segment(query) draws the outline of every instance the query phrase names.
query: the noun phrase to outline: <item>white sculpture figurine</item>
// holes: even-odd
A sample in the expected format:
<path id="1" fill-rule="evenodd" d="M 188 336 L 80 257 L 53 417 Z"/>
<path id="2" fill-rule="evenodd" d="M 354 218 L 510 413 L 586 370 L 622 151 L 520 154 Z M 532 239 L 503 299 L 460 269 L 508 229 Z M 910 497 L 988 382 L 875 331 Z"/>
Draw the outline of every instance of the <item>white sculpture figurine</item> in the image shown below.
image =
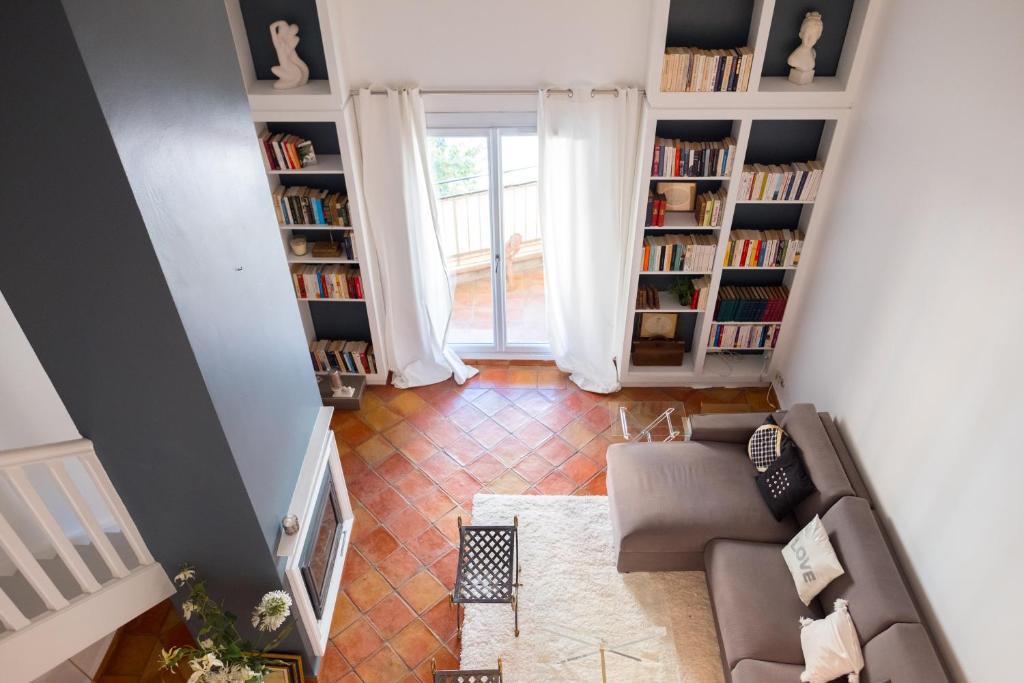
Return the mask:
<path id="1" fill-rule="evenodd" d="M 812 82 L 815 70 L 816 53 L 814 46 L 821 37 L 823 30 L 823 22 L 820 12 L 807 12 L 800 28 L 799 35 L 802 44 L 789 55 L 787 62 L 791 68 L 788 79 L 790 82 L 800 85 L 806 85 Z"/>
<path id="2" fill-rule="evenodd" d="M 298 26 L 279 19 L 270 25 L 270 34 L 278 57 L 279 65 L 271 68 L 272 73 L 279 78 L 273 87 L 277 89 L 289 89 L 298 87 L 307 83 L 309 76 L 309 70 L 307 66 L 295 53 L 295 49 L 300 41 L 298 34 Z"/>

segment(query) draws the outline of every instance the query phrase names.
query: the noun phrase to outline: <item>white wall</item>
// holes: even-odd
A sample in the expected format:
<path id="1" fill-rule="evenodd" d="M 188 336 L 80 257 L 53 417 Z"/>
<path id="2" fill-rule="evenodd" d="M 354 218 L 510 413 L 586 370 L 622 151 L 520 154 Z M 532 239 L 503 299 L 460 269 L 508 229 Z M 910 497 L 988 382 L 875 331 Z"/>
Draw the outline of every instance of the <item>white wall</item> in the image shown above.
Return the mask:
<path id="1" fill-rule="evenodd" d="M 347 81 L 352 88 L 369 84 L 416 85 L 426 88 L 525 88 L 546 85 L 642 85 L 645 73 L 650 15 L 650 0 L 372 0 L 330 0 L 339 11 L 340 35 L 335 36 L 340 46 Z"/>
<path id="2" fill-rule="evenodd" d="M 62 402 L 4 298 L 0 292 L 0 451 L 79 438 L 79 434 Z"/>
<path id="3" fill-rule="evenodd" d="M 1019 578 L 1024 560 L 1024 456 L 1021 445 L 1024 381 L 1024 196 L 1021 173 L 1024 155 L 1020 122 L 1024 104 L 1024 78 L 1010 53 L 1024 42 L 1024 4 L 1018 0 L 936 1 L 891 0 L 860 100 L 823 241 L 807 264 L 810 292 L 779 356 L 785 381 L 784 402 L 812 401 L 833 413 L 859 459 L 887 521 L 901 545 L 962 678 L 976 682 L 1020 680 L 1018 616 L 1024 611 L 1024 589 Z"/>

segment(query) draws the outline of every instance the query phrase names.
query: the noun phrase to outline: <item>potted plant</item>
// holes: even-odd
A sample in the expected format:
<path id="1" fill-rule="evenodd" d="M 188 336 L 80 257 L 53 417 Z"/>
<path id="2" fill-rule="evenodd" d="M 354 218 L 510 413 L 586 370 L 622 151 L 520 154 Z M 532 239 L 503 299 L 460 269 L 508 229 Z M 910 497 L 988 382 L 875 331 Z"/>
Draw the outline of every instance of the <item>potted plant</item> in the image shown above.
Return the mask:
<path id="1" fill-rule="evenodd" d="M 209 596 L 204 581 L 198 578 L 194 567 L 185 565 L 173 579 L 179 587 L 189 589 L 188 599 L 181 606 L 186 621 L 196 618 L 200 623 L 197 647 L 173 647 L 161 651 L 161 669 L 174 670 L 180 666 L 188 666 L 192 672 L 187 683 L 262 683 L 275 662 L 270 652 L 281 643 L 294 627 L 294 623 L 285 624 L 289 617 L 292 600 L 288 593 L 280 590 L 270 591 L 263 596 L 252 611 L 251 625 L 261 633 L 277 633 L 263 646 L 242 639 L 236 627 L 237 616 L 224 610 L 223 606 Z"/>

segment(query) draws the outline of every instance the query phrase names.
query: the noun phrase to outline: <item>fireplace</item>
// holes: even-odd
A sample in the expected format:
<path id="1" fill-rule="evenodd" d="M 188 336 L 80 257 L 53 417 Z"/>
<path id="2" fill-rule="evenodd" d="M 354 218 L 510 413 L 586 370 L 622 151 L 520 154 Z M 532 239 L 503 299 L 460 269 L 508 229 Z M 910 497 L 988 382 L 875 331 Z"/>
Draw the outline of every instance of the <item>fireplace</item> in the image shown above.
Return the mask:
<path id="1" fill-rule="evenodd" d="M 343 543 L 345 532 L 342 513 L 329 467 L 327 468 L 321 485 L 311 521 L 311 529 L 305 541 L 305 546 L 300 556 L 299 566 L 309 599 L 317 618 L 322 619 L 333 569 Z"/>
<path id="2" fill-rule="evenodd" d="M 349 500 L 336 441 L 329 424 L 334 409 L 326 407 L 319 411 L 290 504 L 282 519 L 282 532 L 276 554 L 283 559 L 287 587 L 293 598 L 296 619 L 315 656 L 323 656 L 326 650 L 332 616 L 340 588 L 341 576 L 354 522 L 354 514 Z"/>

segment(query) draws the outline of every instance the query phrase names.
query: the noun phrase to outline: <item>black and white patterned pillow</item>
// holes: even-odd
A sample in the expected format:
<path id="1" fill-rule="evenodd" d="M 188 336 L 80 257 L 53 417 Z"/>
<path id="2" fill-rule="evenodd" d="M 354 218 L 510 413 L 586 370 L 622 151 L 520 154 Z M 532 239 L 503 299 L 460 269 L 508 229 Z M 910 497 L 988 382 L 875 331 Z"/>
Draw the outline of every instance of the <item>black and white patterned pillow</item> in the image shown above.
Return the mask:
<path id="1" fill-rule="evenodd" d="M 756 477 L 756 484 L 763 498 L 776 520 L 781 521 L 790 514 L 806 498 L 816 490 L 800 458 L 799 451 L 791 440 L 783 445 L 783 453 L 765 471 Z"/>
<path id="2" fill-rule="evenodd" d="M 748 441 L 748 455 L 755 468 L 759 472 L 763 472 L 780 457 L 784 438 L 788 438 L 782 428 L 778 426 L 773 417 L 769 415 L 763 424 L 757 428 Z"/>

